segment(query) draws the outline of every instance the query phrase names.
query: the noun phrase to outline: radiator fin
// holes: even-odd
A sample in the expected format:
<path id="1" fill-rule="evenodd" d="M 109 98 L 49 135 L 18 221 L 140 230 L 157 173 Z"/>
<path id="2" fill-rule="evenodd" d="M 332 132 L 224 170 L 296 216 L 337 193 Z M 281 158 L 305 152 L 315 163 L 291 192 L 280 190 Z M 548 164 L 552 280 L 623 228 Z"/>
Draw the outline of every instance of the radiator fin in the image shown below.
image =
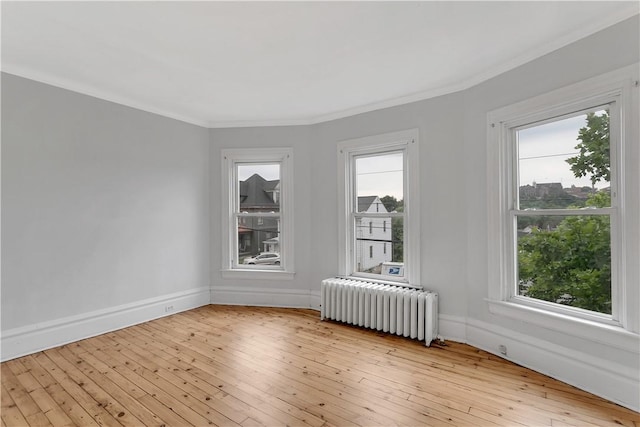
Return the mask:
<path id="1" fill-rule="evenodd" d="M 328 319 L 420 340 L 424 340 L 427 346 L 438 336 L 438 293 L 345 278 L 331 278 L 321 281 L 321 320 Z"/>

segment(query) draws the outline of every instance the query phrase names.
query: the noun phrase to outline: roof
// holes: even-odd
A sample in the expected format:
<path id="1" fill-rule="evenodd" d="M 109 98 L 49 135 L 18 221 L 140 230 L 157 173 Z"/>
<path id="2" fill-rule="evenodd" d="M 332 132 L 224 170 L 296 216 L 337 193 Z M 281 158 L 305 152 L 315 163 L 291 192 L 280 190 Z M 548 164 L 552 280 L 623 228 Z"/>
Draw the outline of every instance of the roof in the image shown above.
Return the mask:
<path id="1" fill-rule="evenodd" d="M 274 210 L 279 208 L 279 204 L 273 202 L 273 199 L 267 191 L 273 191 L 279 184 L 279 180 L 268 181 L 258 174 L 255 174 L 244 181 L 240 181 L 240 208 L 273 208 Z"/>
<path id="2" fill-rule="evenodd" d="M 378 209 L 375 211 L 378 212 L 387 213 L 388 211 L 378 196 L 361 196 L 357 198 L 357 212 L 367 212 L 371 206 L 377 199 L 379 204 Z"/>
<path id="3" fill-rule="evenodd" d="M 362 196 L 357 198 L 358 209 L 356 210 L 359 212 L 364 212 L 368 210 L 371 205 L 377 197 L 378 196 Z"/>

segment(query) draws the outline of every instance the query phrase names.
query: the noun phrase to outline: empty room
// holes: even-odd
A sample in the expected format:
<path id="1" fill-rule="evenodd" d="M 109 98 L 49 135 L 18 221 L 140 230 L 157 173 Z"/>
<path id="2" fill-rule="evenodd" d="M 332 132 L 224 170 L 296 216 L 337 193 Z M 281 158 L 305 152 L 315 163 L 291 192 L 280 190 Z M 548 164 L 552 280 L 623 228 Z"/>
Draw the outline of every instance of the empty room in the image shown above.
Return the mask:
<path id="1" fill-rule="evenodd" d="M 1 1 L 1 215 L 0 426 L 617 426 L 640 427 L 640 3 L 634 1 L 219 2 L 215 1 Z"/>

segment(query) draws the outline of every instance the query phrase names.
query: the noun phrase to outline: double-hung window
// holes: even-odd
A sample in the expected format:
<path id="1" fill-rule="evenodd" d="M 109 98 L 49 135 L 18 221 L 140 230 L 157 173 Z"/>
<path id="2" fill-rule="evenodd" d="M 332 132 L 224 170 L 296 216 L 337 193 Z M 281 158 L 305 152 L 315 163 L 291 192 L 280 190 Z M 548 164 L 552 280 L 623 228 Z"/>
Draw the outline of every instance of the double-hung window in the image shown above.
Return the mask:
<path id="1" fill-rule="evenodd" d="M 252 278 L 261 273 L 281 277 L 293 272 L 292 226 L 292 173 L 291 169 L 292 157 L 292 150 L 287 148 L 275 148 L 271 149 L 222 149 L 223 239 L 223 273 L 237 277 L 239 272 Z"/>
<path id="2" fill-rule="evenodd" d="M 637 265 L 638 243 L 628 239 L 638 228 L 637 166 L 632 160 L 637 158 L 637 117 L 633 119 L 633 110 L 637 115 L 637 95 L 632 92 L 633 78 L 623 71 L 585 82 L 491 112 L 488 117 L 489 271 L 489 301 L 492 312 L 538 323 L 544 326 L 592 338 L 592 326 L 599 325 L 607 331 L 617 328 L 638 332 L 638 318 L 633 303 L 637 295 Z M 611 339 L 602 335 L 601 341 Z"/>
<path id="3" fill-rule="evenodd" d="M 340 275 L 358 277 L 375 281 L 390 282 L 407 286 L 420 287 L 419 263 L 419 194 L 417 186 L 419 175 L 418 134 L 416 129 L 340 142 L 338 147 L 339 201 Z"/>

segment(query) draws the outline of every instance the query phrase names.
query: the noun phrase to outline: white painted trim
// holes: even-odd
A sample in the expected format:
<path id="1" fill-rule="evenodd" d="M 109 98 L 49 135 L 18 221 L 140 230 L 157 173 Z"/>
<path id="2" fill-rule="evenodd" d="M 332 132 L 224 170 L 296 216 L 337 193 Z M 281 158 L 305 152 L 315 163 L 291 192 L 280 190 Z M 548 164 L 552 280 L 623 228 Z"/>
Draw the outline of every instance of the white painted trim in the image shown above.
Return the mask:
<path id="1" fill-rule="evenodd" d="M 109 308 L 26 326 L 3 331 L 1 339 L 1 360 L 5 361 L 43 350 L 99 335 L 112 331 L 209 304 L 211 297 L 210 290 L 207 286 L 138 301 Z"/>
<path id="2" fill-rule="evenodd" d="M 551 311 L 531 306 L 504 301 L 487 300 L 489 309 L 492 314 L 535 324 L 541 327 L 602 344 L 630 352 L 638 352 L 640 348 L 640 335 L 626 330 L 622 327 Z"/>
<path id="3" fill-rule="evenodd" d="M 320 289 L 312 289 L 310 292 L 310 308 L 320 311 L 321 309 L 321 293 Z"/>
<path id="4" fill-rule="evenodd" d="M 261 287 L 231 286 L 213 286 L 211 289 L 211 304 L 276 307 L 289 308 L 312 308 L 311 302 L 312 298 L 319 301 L 319 296 L 311 290 L 283 289 L 272 289 Z"/>
<path id="5" fill-rule="evenodd" d="M 640 371 L 638 367 L 632 368 L 583 352 L 576 351 L 559 345 L 474 319 L 467 319 L 467 340 L 468 344 L 584 390 L 636 411 L 640 411 Z M 507 347 L 507 355 L 501 354 L 498 348 L 501 344 Z"/>
<path id="6" fill-rule="evenodd" d="M 248 280 L 293 280 L 296 273 L 277 270 L 262 270 L 254 269 L 256 270 L 244 269 L 222 269 L 221 274 L 222 278 L 227 279 Z"/>
<path id="7" fill-rule="evenodd" d="M 442 314 L 439 313 L 438 320 L 438 335 L 447 340 L 464 343 L 467 342 L 466 330 L 467 322 L 465 317 Z"/>
<path id="8" fill-rule="evenodd" d="M 293 201 L 294 193 L 293 159 L 294 151 L 292 147 L 270 147 L 268 148 L 223 148 L 220 153 L 221 167 L 221 197 L 222 207 L 221 212 L 222 250 L 221 271 L 223 276 L 236 278 L 251 279 L 260 279 L 273 272 L 273 279 L 291 279 L 295 270 L 295 251 L 293 247 L 294 227 Z M 241 265 L 234 266 L 233 258 L 237 250 L 237 239 L 233 217 L 234 213 L 235 196 L 233 188 L 236 184 L 235 165 L 244 162 L 249 163 L 272 162 L 280 164 L 280 187 L 281 191 L 280 210 L 280 221 L 281 227 L 280 250 L 282 261 L 280 268 L 258 270 L 259 274 L 251 274 L 254 269 L 245 268 Z M 230 273 L 234 271 L 242 272 L 246 274 Z"/>
<path id="9" fill-rule="evenodd" d="M 548 304 L 547 310 L 561 315 L 554 318 L 557 323 L 553 329 L 573 332 L 577 335 L 590 339 L 589 329 L 598 337 L 595 341 L 602 341 L 608 331 L 611 336 L 610 340 L 623 349 L 635 344 L 638 339 L 615 333 L 617 329 L 596 328 L 588 320 L 601 321 L 604 325 L 617 323 L 635 334 L 640 333 L 640 318 L 637 313 L 638 255 L 637 239 L 629 239 L 627 235 L 633 235 L 640 224 L 637 193 L 629 191 L 630 184 L 637 182 L 637 148 L 638 128 L 637 113 L 638 87 L 633 84 L 638 80 L 639 63 L 636 63 L 487 113 L 487 212 L 488 218 L 487 235 L 492 237 L 488 239 L 488 300 L 496 302 L 489 307 L 495 315 L 507 315 L 551 329 L 548 319 L 534 311 L 521 310 L 517 313 L 511 306 L 499 303 L 522 304 L 522 300 L 514 296 L 515 271 L 513 227 L 508 226 L 513 205 L 514 166 L 509 137 L 512 128 L 544 120 L 599 105 L 613 103 L 617 107 L 612 109 L 612 121 L 616 119 L 615 110 L 623 114 L 619 119 L 621 134 L 619 138 L 612 138 L 612 164 L 616 165 L 611 183 L 614 196 L 610 216 L 612 223 L 612 285 L 613 317 L 601 320 L 575 309 L 555 304 Z M 567 319 L 572 316 L 587 320 L 583 322 L 572 322 Z"/>
<path id="10" fill-rule="evenodd" d="M 92 97 L 107 102 L 113 103 L 147 113 L 183 122 L 205 128 L 209 128 L 209 121 L 157 108 L 155 106 L 133 100 L 125 96 L 114 94 L 92 86 L 79 84 L 75 81 L 70 81 L 64 78 L 54 76 L 14 64 L 8 64 L 2 63 L 2 72 L 31 80 L 54 87 L 70 91 L 80 95 Z"/>
<path id="11" fill-rule="evenodd" d="M 396 150 L 404 152 L 404 203 L 405 275 L 404 279 L 394 282 L 388 278 L 384 281 L 396 285 L 410 285 L 421 288 L 420 258 L 420 202 L 419 179 L 420 174 L 419 139 L 419 132 L 417 128 L 363 137 L 338 142 L 337 149 L 338 193 L 338 239 L 339 275 L 346 277 L 354 273 L 355 256 L 350 255 L 353 251 L 352 244 L 355 240 L 352 227 L 348 226 L 351 222 L 351 216 L 350 207 L 355 186 L 353 180 L 354 156 Z M 381 277 L 373 277 L 362 273 L 357 275 L 365 280 L 376 279 L 380 281 Z"/>

